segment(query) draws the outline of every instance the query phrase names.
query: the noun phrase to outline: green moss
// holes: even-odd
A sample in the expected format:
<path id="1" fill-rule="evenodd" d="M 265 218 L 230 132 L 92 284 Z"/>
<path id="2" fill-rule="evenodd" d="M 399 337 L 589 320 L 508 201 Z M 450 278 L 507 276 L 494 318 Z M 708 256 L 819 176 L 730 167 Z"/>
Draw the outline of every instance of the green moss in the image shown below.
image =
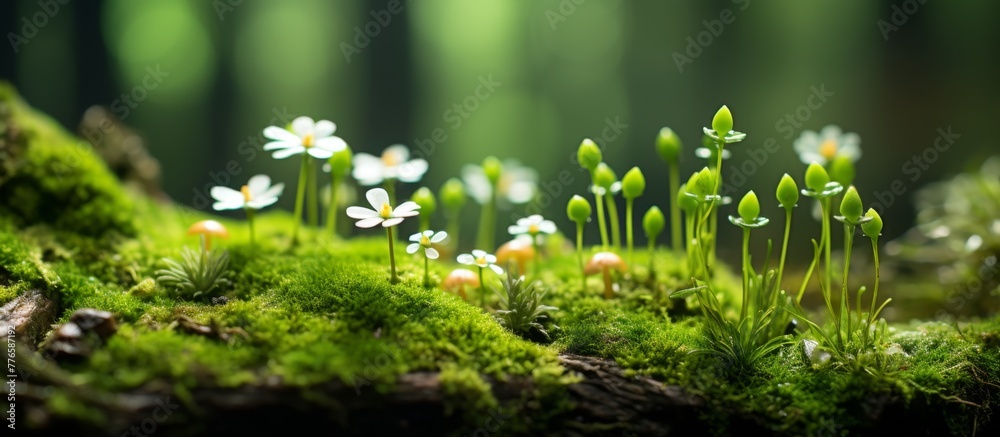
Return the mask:
<path id="1" fill-rule="evenodd" d="M 9 85 L 0 82 L 0 103 L 10 111 L 10 119 L 0 122 L 13 124 L 7 128 L 18 133 L 13 141 L 17 150 L 0 182 L 0 198 L 5 199 L 0 210 L 14 218 L 19 226 L 38 223 L 48 223 L 58 229 L 67 230 L 90 236 L 99 236 L 111 233 L 131 235 L 136 231 L 132 221 L 132 203 L 122 187 L 87 143 L 68 134 L 49 118 L 34 111 L 17 96 Z"/>

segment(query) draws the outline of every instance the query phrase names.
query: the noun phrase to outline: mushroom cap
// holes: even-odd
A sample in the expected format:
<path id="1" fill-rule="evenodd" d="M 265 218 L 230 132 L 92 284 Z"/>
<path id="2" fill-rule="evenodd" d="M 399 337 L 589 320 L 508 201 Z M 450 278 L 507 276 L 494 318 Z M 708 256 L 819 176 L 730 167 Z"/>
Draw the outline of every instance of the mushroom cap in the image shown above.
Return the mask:
<path id="1" fill-rule="evenodd" d="M 497 263 L 504 266 L 510 259 L 514 259 L 519 263 L 524 263 L 531 260 L 536 256 L 536 252 L 531 242 L 520 238 L 509 241 L 498 248 L 495 254 L 497 258 Z"/>
<path id="2" fill-rule="evenodd" d="M 616 254 L 611 252 L 598 252 L 593 255 L 587 263 L 584 269 L 584 273 L 587 275 L 591 275 L 603 272 L 606 269 L 616 269 L 622 272 L 626 272 L 626 265 L 622 258 Z"/>
<path id="3" fill-rule="evenodd" d="M 477 287 L 481 285 L 477 274 L 467 269 L 456 269 L 451 272 L 448 275 L 441 285 L 444 290 L 451 291 L 457 290 L 463 286 Z"/>
<path id="4" fill-rule="evenodd" d="M 220 223 L 214 220 L 204 220 L 196 223 L 189 227 L 186 235 L 200 235 L 213 236 L 227 239 L 229 238 L 229 234 L 226 228 Z"/>

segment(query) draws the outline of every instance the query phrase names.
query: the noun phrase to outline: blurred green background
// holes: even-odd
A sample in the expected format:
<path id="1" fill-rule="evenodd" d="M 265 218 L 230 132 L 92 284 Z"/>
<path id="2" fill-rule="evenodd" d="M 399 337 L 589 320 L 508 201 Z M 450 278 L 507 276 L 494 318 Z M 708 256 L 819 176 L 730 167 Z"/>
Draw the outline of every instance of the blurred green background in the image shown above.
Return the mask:
<path id="1" fill-rule="evenodd" d="M 640 211 L 655 203 L 667 210 L 666 169 L 652 145 L 659 127 L 672 126 L 685 143 L 684 177 L 705 164 L 692 154 L 717 107 L 726 103 L 734 113 L 736 130 L 749 133 L 724 166 L 727 182 L 772 137 L 781 147 L 753 170 L 737 195 L 752 188 L 762 195 L 765 215 L 780 215 L 771 193 L 785 171 L 801 182 L 804 169 L 790 145 L 802 130 L 833 124 L 861 135 L 863 154 L 856 183 L 867 205 L 881 192 L 888 238 L 899 235 L 914 222 L 910 194 L 923 185 L 974 166 L 998 149 L 992 142 L 1000 66 L 996 57 L 1000 29 L 992 23 L 1000 4 L 975 1 L 700 1 L 516 0 L 286 1 L 197 0 L 129 1 L 11 0 L 0 6 L 8 46 L 0 50 L 0 78 L 14 82 L 29 102 L 75 130 L 85 108 L 104 104 L 145 137 L 150 151 L 161 162 L 163 189 L 177 201 L 191 206 L 205 187 L 227 179 L 236 187 L 253 174 L 266 173 L 294 187 L 298 160 L 274 161 L 255 144 L 264 126 L 302 114 L 338 123 L 337 133 L 357 151 L 375 153 L 394 143 L 425 144 L 430 170 L 421 183 L 400 188 L 404 196 L 424 184 L 436 191 L 447 178 L 460 175 L 462 165 L 492 155 L 517 158 L 538 169 L 546 213 L 568 230 L 564 207 L 571 194 L 584 192 L 587 178 L 571 158 L 582 138 L 592 137 L 605 148 L 605 159 L 621 175 L 635 164 L 645 171 L 649 187 L 637 204 Z M 938 128 L 950 128 L 962 137 L 915 174 L 906 163 L 933 147 Z M 802 110 L 817 88 L 832 93 L 816 108 Z M 802 215 L 796 232 L 815 236 L 819 227 Z M 736 230 L 724 225 L 722 239 L 734 238 L 729 251 L 738 250 Z M 470 238 L 479 212 L 470 203 L 467 216 Z M 885 195 L 895 180 L 903 181 L 904 195 Z M 427 146 L 436 128 L 444 131 L 447 140 Z M 290 210 L 294 197 L 289 189 L 279 205 Z M 568 186 L 559 182 L 563 170 L 572 171 Z M 800 127 L 779 123 L 791 114 Z M 457 103 L 475 110 L 454 111 Z M 487 92 L 480 83 L 494 81 Z"/>

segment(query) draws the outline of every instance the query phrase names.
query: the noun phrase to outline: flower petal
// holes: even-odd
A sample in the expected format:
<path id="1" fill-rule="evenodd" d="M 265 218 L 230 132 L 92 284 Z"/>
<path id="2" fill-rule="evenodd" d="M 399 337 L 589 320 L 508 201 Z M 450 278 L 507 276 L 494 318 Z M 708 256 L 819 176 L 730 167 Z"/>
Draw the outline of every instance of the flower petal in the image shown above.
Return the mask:
<path id="1" fill-rule="evenodd" d="M 228 187 L 221 186 L 211 187 L 210 194 L 216 201 L 225 203 L 236 202 L 242 204 L 244 199 L 241 192 Z"/>
<path id="2" fill-rule="evenodd" d="M 425 251 L 425 255 L 430 259 L 438 259 L 440 255 L 438 251 L 436 249 L 432 248 L 426 248 Z"/>
<path id="3" fill-rule="evenodd" d="M 401 144 L 395 144 L 388 147 L 382 152 L 382 156 L 392 156 L 393 158 L 390 162 L 395 162 L 402 163 L 408 161 L 410 157 L 410 151 L 405 145 Z"/>
<path id="4" fill-rule="evenodd" d="M 484 258 L 488 263 L 492 264 L 497 262 L 497 259 L 495 255 L 490 254 L 486 254 Z"/>
<path id="5" fill-rule="evenodd" d="M 553 221 L 544 220 L 539 226 L 539 230 L 544 233 L 550 234 L 554 234 L 557 230 L 556 226 Z"/>
<path id="6" fill-rule="evenodd" d="M 410 254 L 414 254 L 421 246 L 421 245 L 417 243 L 409 244 L 406 248 L 406 252 Z"/>
<path id="7" fill-rule="evenodd" d="M 258 197 L 254 199 L 247 203 L 247 206 L 253 209 L 262 209 L 275 203 L 278 201 L 278 197 Z"/>
<path id="8" fill-rule="evenodd" d="M 377 217 L 379 216 L 378 212 L 362 207 L 352 206 L 347 209 L 347 214 L 350 218 L 359 219 L 365 219 Z"/>
<path id="9" fill-rule="evenodd" d="M 516 225 L 512 225 L 508 227 L 508 232 L 512 235 L 516 235 L 523 234 L 528 232 L 528 229 L 524 226 Z"/>
<path id="10" fill-rule="evenodd" d="M 473 257 L 478 258 L 486 256 L 487 254 L 485 251 L 476 249 L 477 250 L 473 250 L 471 253 Z"/>
<path id="11" fill-rule="evenodd" d="M 402 222 L 405 219 L 400 217 L 395 217 L 385 220 L 382 224 L 382 226 L 387 228 L 390 227 L 395 226 Z"/>
<path id="12" fill-rule="evenodd" d="M 482 205 L 488 203 L 491 196 L 492 190 L 491 184 L 480 166 L 468 164 L 462 168 L 462 179 L 466 186 L 466 188 L 470 195 L 476 202 Z"/>
<path id="13" fill-rule="evenodd" d="M 301 146 L 292 147 L 276 151 L 271 155 L 275 159 L 283 159 L 295 155 L 303 153 L 305 151 L 305 147 Z"/>
<path id="14" fill-rule="evenodd" d="M 356 223 L 356 226 L 360 228 L 371 228 L 376 226 L 383 222 L 383 219 L 380 217 L 372 217 L 370 218 L 366 218 L 361 220 Z"/>
<path id="15" fill-rule="evenodd" d="M 311 156 L 318 159 L 323 160 L 329 159 L 333 155 L 332 151 L 319 147 L 314 146 L 307 149 L 307 153 Z"/>
<path id="16" fill-rule="evenodd" d="M 279 183 L 272 186 L 263 192 L 258 194 L 257 197 L 273 197 L 277 198 L 282 194 L 285 187 L 285 183 Z"/>
<path id="17" fill-rule="evenodd" d="M 400 181 L 410 183 L 419 181 L 428 170 L 428 162 L 422 159 L 414 159 L 397 166 L 397 176 Z"/>
<path id="18" fill-rule="evenodd" d="M 489 267 L 492 270 L 498 275 L 502 275 L 504 271 L 503 270 L 502 268 L 494 264 L 490 264 Z"/>
<path id="19" fill-rule="evenodd" d="M 375 189 L 368 190 L 366 194 L 367 199 L 375 211 L 381 211 L 383 206 L 389 203 L 389 198 L 388 194 L 385 189 L 379 188 L 373 188 Z"/>
<path id="20" fill-rule="evenodd" d="M 447 232 L 442 231 L 437 233 L 432 237 L 430 241 L 433 243 L 439 243 L 445 240 L 448 236 Z"/>
<path id="21" fill-rule="evenodd" d="M 242 200 L 238 203 L 230 202 L 224 202 L 220 201 L 213 204 L 213 209 L 217 211 L 230 210 L 240 209 L 244 207 Z"/>
<path id="22" fill-rule="evenodd" d="M 418 214 L 420 213 L 416 211 L 420 209 L 419 205 L 412 201 L 408 201 L 401 204 L 393 210 L 393 216 L 402 217 L 407 217 Z M 405 215 L 410 213 L 414 213 L 411 215 Z"/>
<path id="23" fill-rule="evenodd" d="M 474 262 L 474 258 L 472 255 L 468 254 L 460 254 L 457 258 L 457 262 L 467 265 L 472 265 Z"/>
<path id="24" fill-rule="evenodd" d="M 254 176 L 249 179 L 247 185 L 250 191 L 255 197 L 263 193 L 269 188 L 271 184 L 271 180 L 269 176 L 265 174 L 259 174 Z"/>
<path id="25" fill-rule="evenodd" d="M 301 144 L 301 138 L 285 129 L 275 126 L 269 126 L 263 130 L 263 134 L 266 138 L 274 140 L 278 142 L 287 142 Z"/>
<path id="26" fill-rule="evenodd" d="M 422 237 L 422 233 L 415 233 L 417 234 L 413 234 L 409 237 L 408 241 L 414 242 L 418 242 L 420 241 Z"/>
<path id="27" fill-rule="evenodd" d="M 315 148 L 321 148 L 329 151 L 333 153 L 339 152 L 347 147 L 347 143 L 341 138 L 336 136 L 328 136 L 330 137 L 321 138 L 315 141 Z"/>
<path id="28" fill-rule="evenodd" d="M 262 149 L 266 151 L 285 149 L 298 146 L 301 146 L 301 141 L 297 139 L 294 141 L 272 141 L 264 144 Z"/>
<path id="29" fill-rule="evenodd" d="M 315 138 L 320 139 L 328 137 L 334 133 L 336 129 L 336 125 L 332 121 L 326 120 L 318 120 L 313 127 L 313 133 Z"/>
<path id="30" fill-rule="evenodd" d="M 292 132 L 300 137 L 304 137 L 314 133 L 314 126 L 315 124 L 313 119 L 309 117 L 305 116 L 300 116 L 292 121 Z"/>

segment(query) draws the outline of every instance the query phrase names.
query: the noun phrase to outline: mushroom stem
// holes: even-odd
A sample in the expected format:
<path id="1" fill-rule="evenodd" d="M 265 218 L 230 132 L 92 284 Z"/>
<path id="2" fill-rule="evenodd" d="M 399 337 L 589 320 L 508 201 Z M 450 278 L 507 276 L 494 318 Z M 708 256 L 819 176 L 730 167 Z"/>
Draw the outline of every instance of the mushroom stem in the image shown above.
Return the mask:
<path id="1" fill-rule="evenodd" d="M 603 276 L 605 288 L 605 299 L 613 299 L 613 285 L 611 279 L 610 270 L 607 266 L 602 269 L 603 273 Z"/>

